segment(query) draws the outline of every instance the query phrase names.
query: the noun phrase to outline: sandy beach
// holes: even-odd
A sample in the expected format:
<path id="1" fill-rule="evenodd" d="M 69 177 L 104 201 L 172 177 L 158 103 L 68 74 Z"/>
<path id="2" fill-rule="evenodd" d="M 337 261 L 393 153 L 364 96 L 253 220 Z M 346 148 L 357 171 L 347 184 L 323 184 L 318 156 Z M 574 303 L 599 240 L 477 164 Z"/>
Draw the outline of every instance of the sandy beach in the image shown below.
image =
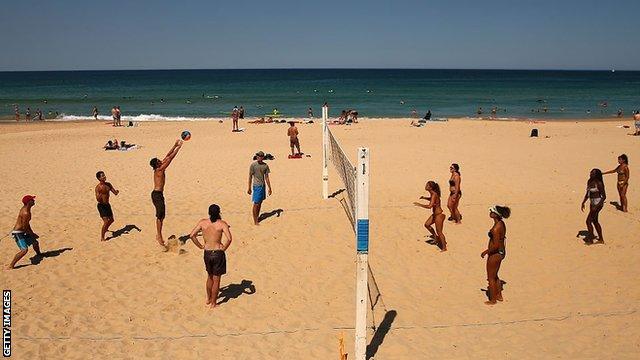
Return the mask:
<path id="1" fill-rule="evenodd" d="M 343 332 L 347 350 L 352 357 L 355 314 L 355 243 L 352 228 L 337 198 L 323 201 L 321 182 L 321 126 L 299 124 L 301 149 L 312 157 L 288 160 L 287 124 L 241 124 L 247 131 L 231 134 L 231 122 L 146 122 L 131 128 L 115 128 L 100 122 L 0 123 L 0 228 L 3 236 L 11 231 L 24 194 L 37 195 L 31 225 L 40 236 L 41 249 L 49 254 L 40 263 L 31 264 L 32 249 L 15 270 L 0 270 L 0 284 L 13 295 L 13 355 L 16 359 L 155 358 L 192 359 L 210 357 L 229 359 L 338 359 L 338 338 Z M 410 118 L 384 121 L 366 120 L 354 125 L 331 128 L 352 160 L 359 145 L 371 150 L 370 262 L 384 302 L 373 311 L 368 339 L 374 359 L 522 358 L 637 358 L 640 351 L 640 266 L 640 186 L 636 164 L 640 161 L 640 137 L 628 136 L 630 120 L 544 122 L 455 120 L 429 123 L 423 128 L 409 127 Z M 150 196 L 153 183 L 149 159 L 164 156 L 184 128 L 193 134 L 167 171 L 165 237 L 187 235 L 213 202 L 219 204 L 235 238 L 227 253 L 228 273 L 222 279 L 221 306 L 212 311 L 205 307 L 205 272 L 201 251 L 190 242 L 164 253 L 155 242 L 155 218 Z M 411 205 L 423 194 L 426 180 L 436 180 L 445 190 L 451 162 L 460 164 L 462 178 L 461 225 L 445 224 L 449 252 L 441 253 L 425 242 L 427 211 Z M 606 244 L 587 246 L 576 234 L 587 229 L 580 208 L 590 168 L 612 170 L 623 152 L 630 158 L 629 213 L 618 211 L 609 201 L 618 201 L 615 175 L 605 175 L 607 203 L 600 215 Z M 493 224 L 486 208 L 495 204 L 510 205 L 513 214 L 507 221 L 507 255 L 499 274 L 506 281 L 503 304 L 484 306 L 486 283 L 485 260 L 478 256 L 487 246 L 487 232 Z M 251 223 L 250 198 L 246 193 L 247 173 L 253 154 L 260 149 L 277 157 L 269 163 L 274 194 L 265 201 L 262 212 L 278 212 L 256 227 Z M 94 191 L 97 170 L 102 170 L 121 193 L 110 198 L 116 218 L 111 230 L 131 229 L 106 242 L 99 242 L 101 221 L 96 210 Z M 105 141 L 113 137 L 143 146 L 126 152 L 102 150 Z M 8 235 L 0 241 L 3 269 L 19 249 Z M 344 187 L 330 165 L 330 192 Z M 540 138 L 529 138 L 532 127 L 540 130 Z"/>

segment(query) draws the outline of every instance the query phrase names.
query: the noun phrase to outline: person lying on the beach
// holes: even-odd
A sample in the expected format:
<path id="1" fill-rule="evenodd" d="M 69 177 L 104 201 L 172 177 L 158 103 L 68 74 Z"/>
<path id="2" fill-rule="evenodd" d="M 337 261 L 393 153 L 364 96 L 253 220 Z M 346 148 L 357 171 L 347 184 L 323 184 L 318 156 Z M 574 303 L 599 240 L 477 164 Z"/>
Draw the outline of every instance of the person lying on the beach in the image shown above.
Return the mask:
<path id="1" fill-rule="evenodd" d="M 112 140 L 108 140 L 104 147 L 105 150 L 118 150 L 119 148 L 119 144 L 117 139 Z"/>
<path id="2" fill-rule="evenodd" d="M 119 150 L 124 151 L 137 148 L 137 145 L 135 144 L 130 144 L 126 143 L 124 140 L 119 143 Z"/>
<path id="3" fill-rule="evenodd" d="M 257 119 L 252 121 L 248 121 L 248 123 L 257 124 L 272 123 L 274 122 L 272 117 L 267 117 L 266 121 L 264 117 L 259 118 L 261 119 Z"/>
<path id="4" fill-rule="evenodd" d="M 410 126 L 415 127 L 422 127 L 426 124 L 425 123 L 424 121 L 418 121 L 412 120 L 410 124 Z"/>

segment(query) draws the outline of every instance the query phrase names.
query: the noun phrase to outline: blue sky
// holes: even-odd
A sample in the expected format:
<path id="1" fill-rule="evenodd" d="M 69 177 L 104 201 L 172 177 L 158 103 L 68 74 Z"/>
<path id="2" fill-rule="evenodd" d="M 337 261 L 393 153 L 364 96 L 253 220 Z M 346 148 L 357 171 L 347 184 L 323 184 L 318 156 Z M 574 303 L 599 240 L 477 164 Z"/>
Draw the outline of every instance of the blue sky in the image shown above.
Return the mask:
<path id="1" fill-rule="evenodd" d="M 0 71 L 30 70 L 145 69 L 260 68 L 429 68 L 520 69 L 597 69 L 640 70 L 640 0 L 612 0 L 606 1 L 580 0 L 510 0 L 338 1 L 282 1 L 216 0 L 96 1 L 61 0 L 57 1 L 4 1 L 0 8 L 0 40 L 2 44 Z"/>

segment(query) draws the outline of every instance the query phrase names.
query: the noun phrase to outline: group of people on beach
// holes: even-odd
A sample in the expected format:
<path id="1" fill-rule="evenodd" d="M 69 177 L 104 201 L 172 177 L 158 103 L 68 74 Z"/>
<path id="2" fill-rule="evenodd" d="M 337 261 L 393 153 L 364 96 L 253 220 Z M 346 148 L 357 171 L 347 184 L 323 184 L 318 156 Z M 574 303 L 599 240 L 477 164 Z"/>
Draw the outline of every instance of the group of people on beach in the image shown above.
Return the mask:
<path id="1" fill-rule="evenodd" d="M 586 244 L 593 244 L 595 239 L 600 243 L 604 243 L 602 228 L 598 216 L 604 205 L 606 197 L 603 175 L 617 173 L 617 188 L 620 200 L 618 204 L 612 203 L 623 212 L 628 212 L 627 190 L 630 175 L 628 158 L 626 154 L 621 154 L 618 158 L 618 165 L 612 170 L 604 172 L 596 168 L 591 170 L 585 195 L 581 205 L 582 212 L 588 199 L 590 203 L 589 210 L 586 220 L 587 234 L 584 240 Z M 503 300 L 502 293 L 504 283 L 498 275 L 502 260 L 506 257 L 506 226 L 503 220 L 510 217 L 511 211 L 509 207 L 496 205 L 489 209 L 489 216 L 493 221 L 493 227 L 488 231 L 489 243 L 487 249 L 480 254 L 482 258 L 487 257 L 486 265 L 488 284 L 487 295 L 489 299 L 484 303 L 491 305 Z M 427 242 L 437 246 L 442 252 L 447 251 L 447 242 L 443 230 L 446 216 L 441 205 L 441 191 L 438 183 L 431 180 L 424 185 L 428 196 L 421 196 L 419 200 L 427 200 L 426 204 L 414 202 L 415 206 L 432 210 L 424 225 L 430 234 L 430 238 Z M 462 216 L 458 208 L 462 194 L 460 168 L 458 164 L 454 163 L 450 165 L 449 194 L 447 205 L 450 215 L 448 219 L 456 224 L 461 224 Z M 597 233 L 597 238 L 594 233 L 594 228 Z"/>
<path id="2" fill-rule="evenodd" d="M 38 107 L 35 112 L 35 117 L 32 116 L 30 107 L 27 107 L 25 113 L 25 122 L 29 122 L 35 120 L 42 121 L 44 120 L 44 116 L 42 110 Z M 20 121 L 21 115 L 20 110 L 18 105 L 14 105 L 14 111 L 15 119 L 18 123 Z"/>
<path id="3" fill-rule="evenodd" d="M 122 126 L 121 119 L 122 114 L 121 111 L 120 106 L 113 106 L 111 110 L 111 113 L 113 121 L 113 126 L 115 127 Z M 97 107 L 94 107 L 94 111 L 93 112 L 95 119 L 97 119 L 98 111 L 97 112 Z"/>
<path id="4" fill-rule="evenodd" d="M 493 221 L 493 225 L 488 233 L 489 242 L 487 249 L 480 254 L 483 259 L 487 255 L 486 265 L 488 285 L 487 292 L 488 299 L 485 303 L 489 305 L 494 305 L 499 301 L 503 301 L 502 292 L 504 283 L 498 275 L 502 260 L 506 257 L 506 226 L 503 220 L 510 217 L 511 211 L 509 207 L 496 205 L 489 209 L 489 216 Z M 438 182 L 431 180 L 425 184 L 425 190 L 429 195 L 421 196 L 419 200 L 427 200 L 427 205 L 419 202 L 414 202 L 415 206 L 432 210 L 424 225 L 430 234 L 430 238 L 427 242 L 437 246 L 443 252 L 447 251 L 447 242 L 443 230 L 446 216 L 441 205 L 441 191 Z M 447 201 L 447 205 L 450 215 L 448 220 L 461 225 L 462 216 L 459 210 L 460 200 L 462 196 L 460 166 L 454 162 L 449 168 L 451 176 L 448 182 L 449 186 L 449 195 Z"/>
<path id="5" fill-rule="evenodd" d="M 232 235 L 228 225 L 222 218 L 220 206 L 211 203 L 208 210 L 208 218 L 199 220 L 189 236 L 197 247 L 204 250 L 204 261 L 207 274 L 207 305 L 215 308 L 220 284 L 220 277 L 226 273 L 226 252 L 232 241 Z M 425 185 L 426 196 L 421 196 L 419 200 L 427 200 L 426 204 L 414 202 L 415 206 L 432 210 L 424 225 L 430 235 L 429 243 L 437 246 L 443 252 L 447 251 L 447 241 L 443 231 L 445 219 L 456 224 L 461 224 L 463 217 L 459 209 L 460 202 L 462 195 L 460 165 L 453 162 L 449 168 L 450 177 L 448 181 L 449 191 L 447 202 L 449 215 L 447 219 L 441 204 L 441 192 L 439 184 L 431 179 Z M 588 234 L 584 241 L 591 244 L 596 238 L 600 244 L 605 242 L 598 216 L 604 205 L 606 197 L 603 175 L 617 173 L 617 188 L 620 199 L 619 204 L 615 204 L 623 213 L 628 211 L 627 191 L 630 174 L 627 154 L 621 154 L 618 158 L 618 165 L 612 170 L 604 172 L 596 168 L 591 170 L 581 208 L 585 211 L 585 204 L 589 199 L 589 210 L 586 220 Z M 506 206 L 495 205 L 489 208 L 489 216 L 494 223 L 488 233 L 489 242 L 487 248 L 480 254 L 482 258 L 487 257 L 486 263 L 488 286 L 486 304 L 492 305 L 503 300 L 502 294 L 504 281 L 500 279 L 498 274 L 502 262 L 506 256 L 506 225 L 504 220 L 510 217 L 511 209 Z M 168 249 L 162 233 L 166 212 L 164 192 L 166 177 L 165 172 L 178 154 L 184 143 L 179 138 L 162 160 L 155 157 L 149 163 L 153 171 L 154 186 L 151 195 L 151 201 L 155 209 L 156 241 L 165 251 Z M 259 225 L 262 204 L 266 197 L 272 195 L 269 165 L 263 161 L 269 156 L 262 151 L 257 151 L 254 156 L 254 160 L 249 167 L 247 186 L 247 194 L 251 195 L 252 207 L 251 212 L 254 225 Z M 19 249 L 8 266 L 12 270 L 20 259 L 26 255 L 29 246 L 33 246 L 37 257 L 42 256 L 37 235 L 30 226 L 31 211 L 35 203 L 35 195 L 25 195 L 22 199 L 22 206 L 11 234 Z M 110 202 L 110 194 L 117 196 L 121 192 L 108 182 L 104 171 L 97 171 L 96 176 L 98 183 L 95 188 L 95 195 L 98 213 L 103 222 L 100 231 L 100 241 L 107 241 L 106 235 L 114 221 L 114 215 Z M 292 155 L 301 154 L 297 128 L 292 121 L 287 131 Z M 113 107 L 114 127 L 119 123 L 119 107 Z M 636 113 L 636 126 L 640 126 L 640 113 Z M 118 146 L 118 141 L 114 140 L 106 146 Z M 198 241 L 200 234 L 203 238 L 203 244 Z"/>
<path id="6" fill-rule="evenodd" d="M 585 243 L 592 245 L 597 238 L 597 243 L 604 243 L 604 238 L 601 225 L 599 221 L 599 214 L 603 207 L 606 199 L 606 194 L 603 175 L 610 174 L 617 174 L 617 188 L 619 196 L 619 203 L 611 203 L 623 212 L 628 212 L 628 201 L 626 196 L 628 188 L 630 174 L 628 158 L 626 154 L 622 154 L 617 158 L 618 164 L 613 170 L 602 172 L 599 168 L 595 168 L 590 171 L 589 179 L 587 181 L 586 192 L 581 205 L 581 210 L 584 211 L 587 200 L 589 200 L 589 209 L 586 220 L 587 230 L 587 234 L 584 239 Z M 598 236 L 596 237 L 594 233 L 594 227 Z"/>

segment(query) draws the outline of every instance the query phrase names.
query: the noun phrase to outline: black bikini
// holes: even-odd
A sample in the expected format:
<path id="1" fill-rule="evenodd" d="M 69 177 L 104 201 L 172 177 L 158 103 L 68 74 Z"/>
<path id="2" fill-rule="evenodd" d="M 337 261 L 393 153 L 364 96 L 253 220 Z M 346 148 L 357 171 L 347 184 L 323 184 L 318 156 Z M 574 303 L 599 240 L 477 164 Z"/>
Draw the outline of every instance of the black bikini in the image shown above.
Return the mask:
<path id="1" fill-rule="evenodd" d="M 503 260 L 506 256 L 506 250 L 504 246 L 503 246 L 499 248 L 497 253 L 501 255 L 503 258 Z M 490 241 L 491 243 L 492 237 L 491 230 L 490 232 L 489 230 L 488 235 Z M 506 236 L 505 239 L 506 241 Z"/>

